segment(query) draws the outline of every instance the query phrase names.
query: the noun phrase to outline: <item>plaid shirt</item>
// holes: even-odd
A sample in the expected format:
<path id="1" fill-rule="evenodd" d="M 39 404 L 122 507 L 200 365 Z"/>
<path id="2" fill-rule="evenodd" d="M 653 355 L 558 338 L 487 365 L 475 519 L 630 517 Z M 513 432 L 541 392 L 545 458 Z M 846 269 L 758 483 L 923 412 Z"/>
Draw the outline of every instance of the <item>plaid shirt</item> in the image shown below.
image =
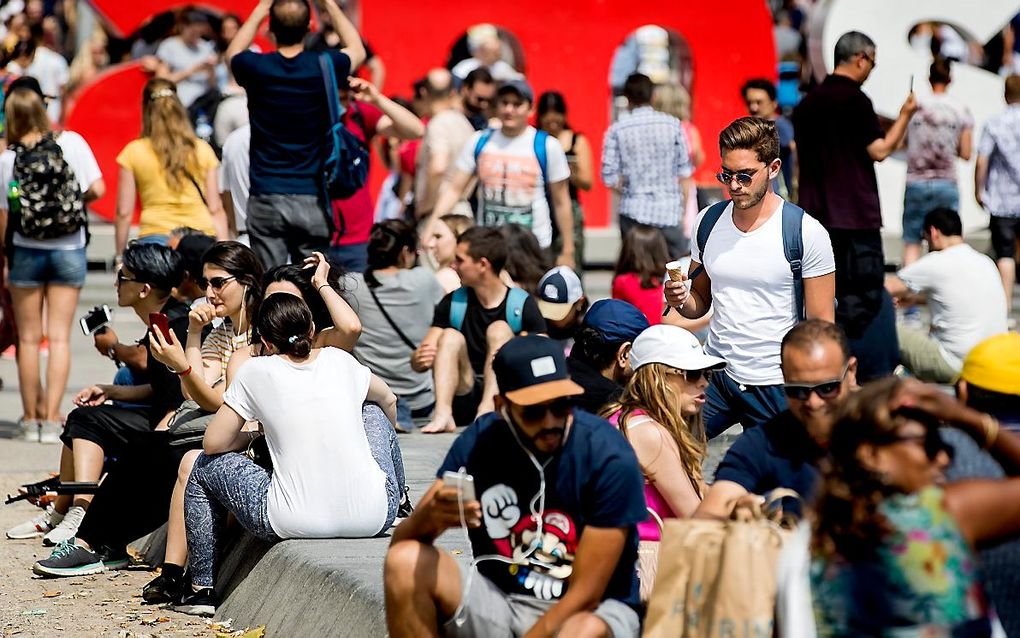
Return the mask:
<path id="1" fill-rule="evenodd" d="M 1005 112 L 988 120 L 984 127 L 978 148 L 978 154 L 989 159 L 987 180 L 985 185 L 984 202 L 990 214 L 999 217 L 1020 218 L 1020 104 L 1012 104 Z"/>
<path id="2" fill-rule="evenodd" d="M 684 207 L 679 180 L 693 174 L 688 145 L 679 120 L 671 115 L 655 111 L 651 106 L 643 106 L 633 110 L 630 115 L 613 124 L 606 132 L 604 139 L 601 172 L 602 181 L 611 188 L 618 188 L 621 194 L 619 213 L 638 222 L 661 227 L 679 225 Z"/>

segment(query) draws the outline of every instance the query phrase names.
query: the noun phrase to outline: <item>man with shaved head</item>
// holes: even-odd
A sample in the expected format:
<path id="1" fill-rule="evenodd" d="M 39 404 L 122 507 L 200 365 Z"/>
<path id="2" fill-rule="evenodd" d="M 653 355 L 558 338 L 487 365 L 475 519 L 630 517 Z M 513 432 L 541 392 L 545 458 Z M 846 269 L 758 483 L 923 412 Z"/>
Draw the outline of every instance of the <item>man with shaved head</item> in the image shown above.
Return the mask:
<path id="1" fill-rule="evenodd" d="M 419 219 L 431 214 L 441 187 L 450 181 L 456 157 L 474 132 L 474 128 L 464 112 L 460 97 L 453 91 L 453 76 L 447 69 L 433 68 L 426 75 L 425 89 L 430 103 L 431 118 L 426 126 L 424 138 L 418 155 L 415 179 L 415 214 Z M 470 191 L 461 193 L 461 197 L 451 212 L 459 214 L 473 215 L 468 200 Z"/>

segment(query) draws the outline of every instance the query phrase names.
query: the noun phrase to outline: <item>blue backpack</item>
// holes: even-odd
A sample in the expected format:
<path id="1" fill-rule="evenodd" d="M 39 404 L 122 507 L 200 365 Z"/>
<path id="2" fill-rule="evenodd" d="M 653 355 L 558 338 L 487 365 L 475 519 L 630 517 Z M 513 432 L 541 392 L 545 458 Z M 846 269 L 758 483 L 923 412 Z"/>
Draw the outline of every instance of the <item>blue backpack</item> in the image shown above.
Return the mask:
<path id="1" fill-rule="evenodd" d="M 522 329 L 523 308 L 529 295 L 526 291 L 520 288 L 510 287 L 506 301 L 505 319 L 514 334 L 519 334 Z M 450 317 L 450 324 L 456 331 L 461 331 L 466 313 L 468 301 L 468 293 L 464 286 L 454 291 L 451 302 Z"/>
<path id="2" fill-rule="evenodd" d="M 549 183 L 547 169 L 547 140 L 549 136 L 547 132 L 540 130 L 536 130 L 533 148 L 542 174 L 545 197 L 549 205 L 550 219 L 552 225 L 554 237 L 559 233 L 552 207 L 552 200 L 549 188 Z M 494 133 L 495 129 L 487 128 L 481 134 L 474 148 L 474 158 L 477 171 L 478 160 L 484 148 Z"/>
<path id="3" fill-rule="evenodd" d="M 333 62 L 327 52 L 319 55 L 320 70 L 325 84 L 331 124 L 327 136 L 327 146 L 329 152 L 325 161 L 323 171 L 324 196 L 327 202 L 348 198 L 362 188 L 367 180 L 369 165 L 369 154 L 367 149 L 358 138 L 346 128 L 342 122 L 342 118 L 346 110 L 340 103 Z"/>
<path id="4" fill-rule="evenodd" d="M 800 322 L 806 318 L 804 300 L 804 292 L 802 268 L 803 249 L 802 222 L 805 210 L 785 200 L 782 209 L 782 233 L 785 257 L 789 263 L 794 280 L 794 293 L 795 315 Z M 696 239 L 702 263 L 690 276 L 692 283 L 704 269 L 704 252 L 710 233 L 724 212 L 730 200 L 725 200 L 712 205 L 708 208 L 699 226 Z"/>

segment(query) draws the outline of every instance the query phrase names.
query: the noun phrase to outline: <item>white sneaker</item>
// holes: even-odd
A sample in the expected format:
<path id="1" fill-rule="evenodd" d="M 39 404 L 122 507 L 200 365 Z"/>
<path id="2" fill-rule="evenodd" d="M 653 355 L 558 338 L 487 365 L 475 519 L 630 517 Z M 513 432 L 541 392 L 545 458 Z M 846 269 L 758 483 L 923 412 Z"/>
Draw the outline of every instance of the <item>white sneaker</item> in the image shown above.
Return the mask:
<path id="1" fill-rule="evenodd" d="M 69 541 L 75 537 L 85 514 L 85 509 L 79 506 L 75 506 L 70 508 L 61 521 L 50 531 L 43 538 L 43 544 L 47 546 L 54 546 L 64 542 Z"/>
<path id="2" fill-rule="evenodd" d="M 39 421 L 32 419 L 25 419 L 23 418 L 19 420 L 18 425 L 22 432 L 22 440 L 29 442 L 40 442 L 40 425 Z"/>
<path id="3" fill-rule="evenodd" d="M 41 537 L 53 530 L 64 519 L 64 515 L 57 512 L 51 506 L 38 516 L 31 520 L 7 530 L 6 535 L 8 539 L 28 539 Z"/>
<path id="4" fill-rule="evenodd" d="M 41 421 L 39 424 L 39 437 L 38 439 L 40 443 L 52 444 L 61 443 L 60 437 L 63 432 L 63 425 L 58 421 Z"/>

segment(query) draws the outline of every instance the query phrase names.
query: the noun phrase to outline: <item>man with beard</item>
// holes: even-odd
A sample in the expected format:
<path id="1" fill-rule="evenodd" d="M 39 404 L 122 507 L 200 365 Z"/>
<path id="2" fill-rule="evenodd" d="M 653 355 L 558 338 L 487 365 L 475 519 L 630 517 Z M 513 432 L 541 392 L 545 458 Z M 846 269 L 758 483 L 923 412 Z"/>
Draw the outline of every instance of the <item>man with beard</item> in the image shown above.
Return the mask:
<path id="1" fill-rule="evenodd" d="M 797 492 L 810 503 L 818 487 L 820 478 L 819 463 L 826 453 L 830 433 L 840 407 L 856 385 L 856 359 L 850 355 L 848 341 L 841 328 L 827 321 L 809 320 L 792 328 L 782 340 L 782 369 L 788 409 L 760 427 L 744 432 L 730 447 L 715 473 L 715 481 L 694 516 L 728 518 L 736 501 L 745 494 L 765 494 L 776 488 L 788 488 Z"/>
<path id="2" fill-rule="evenodd" d="M 732 199 L 702 210 L 695 225 L 690 268 L 692 279 L 665 283 L 666 301 L 679 312 L 668 314 L 664 321 L 673 322 L 679 315 L 693 320 L 704 316 L 710 306 L 714 306 L 705 351 L 728 362 L 726 371 L 713 376 L 703 413 L 707 436 L 715 437 L 737 422 L 748 428 L 764 424 L 786 408 L 780 362 L 780 338 L 802 318 L 834 320 L 834 258 L 828 234 L 817 221 L 773 192 L 771 182 L 780 173 L 779 138 L 774 122 L 760 118 L 746 117 L 736 120 L 720 133 L 721 172 L 716 175 Z M 785 245 L 795 240 L 800 251 L 797 260 Z M 707 238 L 700 226 L 709 223 Z"/>
<path id="3" fill-rule="evenodd" d="M 635 562 L 637 558 L 637 523 L 646 518 L 642 475 L 636 458 L 622 434 L 603 419 L 571 408 L 569 398 L 581 394 L 582 388 L 569 379 L 562 350 L 555 341 L 534 335 L 513 338 L 497 354 L 493 364 L 500 388 L 495 412 L 481 417 L 457 439 L 437 473 L 438 478 L 411 515 L 394 532 L 384 569 L 387 621 L 391 637 L 438 635 L 452 636 L 593 636 L 636 637 L 640 630 Z M 433 544 L 446 529 L 466 524 L 476 562 L 463 572 L 456 559 Z M 458 485 L 473 477 L 473 495 L 453 484 L 450 473 L 461 474 Z"/>

